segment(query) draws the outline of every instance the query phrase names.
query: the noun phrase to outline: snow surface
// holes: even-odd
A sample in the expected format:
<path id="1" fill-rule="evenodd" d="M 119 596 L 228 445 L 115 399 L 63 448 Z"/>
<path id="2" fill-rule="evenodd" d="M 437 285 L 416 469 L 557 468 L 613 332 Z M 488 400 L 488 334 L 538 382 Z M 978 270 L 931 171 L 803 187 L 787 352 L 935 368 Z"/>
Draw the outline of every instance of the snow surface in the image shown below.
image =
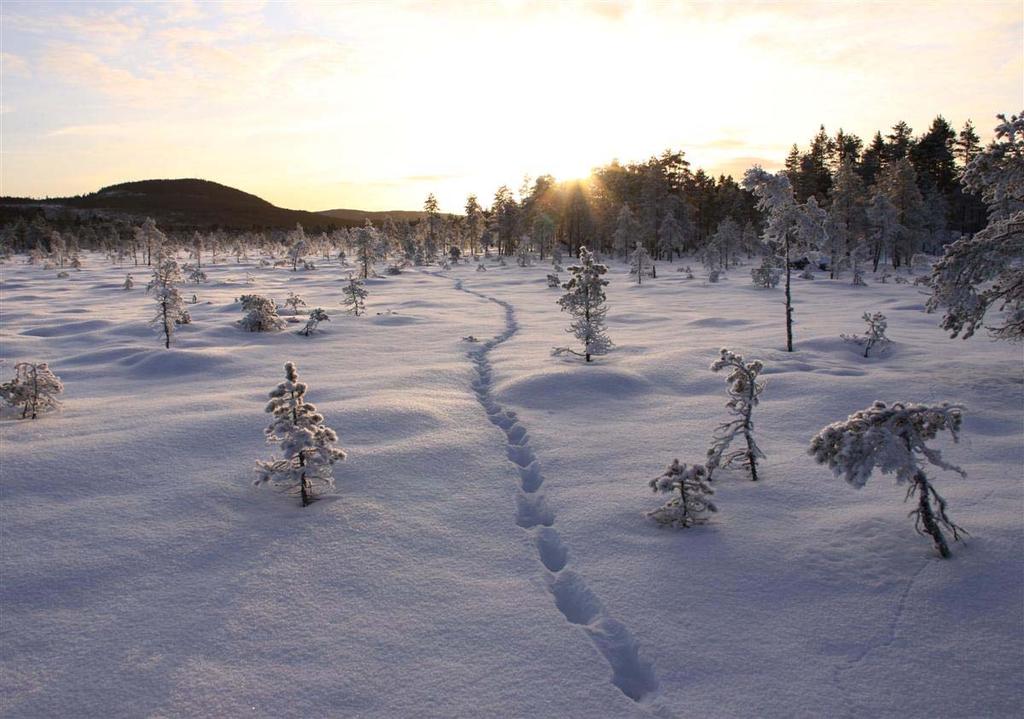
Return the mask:
<path id="1" fill-rule="evenodd" d="M 179 327 L 169 351 L 148 322 L 155 304 L 144 292 L 145 268 L 113 267 L 95 255 L 68 278 L 20 262 L 0 266 L 0 375 L 21 360 L 46 361 L 65 383 L 64 409 L 33 421 L 0 420 L 0 712 L 3 716 L 490 717 L 830 717 L 1019 716 L 1024 709 L 1024 385 L 1020 345 L 946 339 L 913 285 L 794 280 L 796 352 L 785 353 L 781 291 L 754 288 L 744 267 L 717 284 L 688 280 L 659 262 L 659 277 L 637 287 L 623 263 L 610 262 L 608 332 L 617 347 L 590 365 L 549 351 L 572 340 L 545 279 L 551 266 L 425 269 L 368 281 L 367 317 L 348 317 L 340 306 L 346 273 L 332 263 L 310 273 L 232 264 L 203 266 L 211 282 L 182 287 L 194 323 Z M 852 490 L 805 454 L 814 432 L 877 399 L 966 404 L 963 443 L 937 445 L 970 476 L 932 473 L 954 520 L 972 533 L 945 562 L 917 535 L 892 477 L 874 477 L 862 491 Z M 768 384 L 754 417 L 765 459 L 756 485 L 727 470 L 715 474 L 717 514 L 704 527 L 662 531 L 642 515 L 665 501 L 646 487 L 673 459 L 701 462 L 715 424 L 726 419 L 726 383 L 708 369 L 722 345 L 764 362 Z M 263 406 L 290 359 L 349 456 L 335 467 L 338 492 L 311 506 L 251 485 L 255 459 L 270 457 Z M 283 301 L 290 290 L 332 315 L 314 337 L 241 331 L 238 295 L 255 292 Z M 883 356 L 867 358 L 838 334 L 860 331 L 864 311 L 885 313 L 894 344 Z M 125 271 L 134 272 L 136 289 L 121 290 Z"/>

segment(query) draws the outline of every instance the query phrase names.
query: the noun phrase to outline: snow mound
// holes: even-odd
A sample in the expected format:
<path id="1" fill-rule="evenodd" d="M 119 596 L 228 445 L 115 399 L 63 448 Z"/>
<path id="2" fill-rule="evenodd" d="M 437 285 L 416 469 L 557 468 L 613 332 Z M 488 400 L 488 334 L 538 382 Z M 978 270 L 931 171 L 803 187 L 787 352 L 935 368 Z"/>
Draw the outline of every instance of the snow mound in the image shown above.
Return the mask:
<path id="1" fill-rule="evenodd" d="M 529 408 L 563 408 L 571 406 L 583 406 L 602 399 L 624 400 L 652 391 L 652 385 L 641 376 L 618 368 L 597 366 L 586 367 L 581 365 L 568 370 L 550 370 L 531 373 L 509 382 L 498 384 L 498 391 L 503 401 Z"/>
<path id="2" fill-rule="evenodd" d="M 38 337 L 57 337 L 80 334 L 91 332 L 107 328 L 114 324 L 111 320 L 87 320 L 83 321 L 62 323 L 55 324 L 51 326 L 27 329 L 22 332 L 22 335 Z"/>
<path id="3" fill-rule="evenodd" d="M 373 317 L 371 320 L 374 324 L 386 326 L 399 326 L 415 324 L 426 322 L 425 319 L 408 315 L 390 314 L 383 314 Z"/>
<path id="4" fill-rule="evenodd" d="M 227 351 L 204 351 L 172 349 L 157 349 L 138 352 L 119 360 L 119 364 L 128 368 L 127 376 L 138 379 L 164 377 L 171 377 L 210 372 L 224 367 L 232 363 L 233 359 Z"/>

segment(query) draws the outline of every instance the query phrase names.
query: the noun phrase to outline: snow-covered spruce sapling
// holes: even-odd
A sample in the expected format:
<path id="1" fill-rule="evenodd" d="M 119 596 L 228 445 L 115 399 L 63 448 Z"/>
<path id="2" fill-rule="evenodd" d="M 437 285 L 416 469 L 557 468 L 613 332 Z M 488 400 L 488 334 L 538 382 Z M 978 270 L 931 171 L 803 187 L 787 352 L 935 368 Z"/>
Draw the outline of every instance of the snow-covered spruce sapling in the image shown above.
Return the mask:
<path id="1" fill-rule="evenodd" d="M 64 388 L 60 379 L 49 368 L 47 363 L 20 362 L 14 366 L 15 377 L 8 382 L 0 384 L 0 397 L 12 407 L 21 408 L 21 419 L 36 419 L 38 414 L 59 407 L 58 395 L 62 393 Z"/>
<path id="2" fill-rule="evenodd" d="M 737 464 L 748 469 L 753 481 L 758 481 L 757 460 L 765 457 L 754 439 L 753 430 L 752 410 L 758 403 L 766 383 L 757 379 L 764 367 L 760 359 L 747 363 L 742 356 L 723 347 L 718 358 L 709 368 L 715 372 L 725 369 L 731 370 L 727 377 L 729 401 L 725 404 L 733 418 L 717 427 L 707 454 L 708 459 L 706 466 L 709 482 L 716 468 Z M 733 440 L 742 435 L 745 441 L 745 448 L 729 450 Z"/>
<path id="3" fill-rule="evenodd" d="M 125 291 L 130 290 L 134 287 L 134 281 L 131 273 L 128 273 L 122 287 Z"/>
<path id="4" fill-rule="evenodd" d="M 363 285 L 363 281 L 354 277 L 353 275 L 349 275 L 348 282 L 342 291 L 343 295 L 342 304 L 348 308 L 346 311 L 357 316 L 365 313 L 365 299 L 369 293 Z"/>
<path id="5" fill-rule="evenodd" d="M 877 346 L 880 353 L 892 342 L 885 334 L 887 327 L 887 319 L 884 314 L 877 312 L 872 314 L 865 312 L 861 318 L 869 325 L 864 335 L 851 335 L 841 334 L 841 339 L 864 347 L 864 357 L 868 357 L 871 350 Z"/>
<path id="6" fill-rule="evenodd" d="M 268 483 L 289 494 L 299 494 L 303 506 L 308 506 L 314 499 L 317 492 L 333 486 L 332 464 L 347 457 L 345 451 L 337 446 L 338 437 L 335 431 L 324 424 L 324 419 L 315 406 L 305 401 L 308 386 L 299 380 L 294 363 L 285 363 L 285 380 L 270 392 L 266 411 L 275 417 L 265 431 L 267 442 L 279 444 L 283 457 L 257 462 L 258 478 L 253 482 L 257 485 Z"/>
<path id="7" fill-rule="evenodd" d="M 561 282 L 557 274 L 547 274 L 547 286 L 550 288 L 556 288 L 556 289 L 561 287 Z"/>
<path id="8" fill-rule="evenodd" d="M 318 307 L 310 311 L 306 324 L 303 329 L 297 333 L 309 337 L 317 328 L 319 323 L 323 321 L 329 321 L 329 317 L 323 309 Z"/>
<path id="9" fill-rule="evenodd" d="M 159 326 L 165 340 L 165 348 L 169 348 L 176 325 L 190 323 L 191 319 L 185 307 L 184 301 L 177 287 L 181 280 L 181 274 L 178 264 L 172 259 L 165 259 L 159 263 L 153 272 L 153 276 L 146 289 L 148 294 L 152 290 L 157 306 L 157 313 L 150 322 Z"/>
<path id="10" fill-rule="evenodd" d="M 207 280 L 207 274 L 203 270 L 198 267 L 195 267 L 189 272 L 188 279 L 194 283 L 199 284 Z"/>
<path id="11" fill-rule="evenodd" d="M 751 269 L 751 275 L 753 284 L 757 286 L 772 289 L 777 286 L 781 278 L 781 268 L 776 257 L 766 255 L 762 260 L 760 267 Z"/>
<path id="12" fill-rule="evenodd" d="M 635 277 L 637 284 L 642 284 L 642 277 L 645 275 L 651 276 L 653 269 L 653 262 L 648 252 L 641 242 L 637 240 L 635 248 L 629 256 L 630 268 L 630 275 Z"/>
<path id="13" fill-rule="evenodd" d="M 292 292 L 289 292 L 287 298 L 284 303 L 286 307 L 290 308 L 292 315 L 297 315 L 298 307 L 306 307 L 306 302 L 299 296 Z"/>
<path id="14" fill-rule="evenodd" d="M 863 487 L 876 468 L 884 474 L 895 474 L 897 484 L 908 484 L 906 499 L 917 496 L 918 507 L 909 514 L 915 517 L 915 529 L 921 534 L 930 536 L 941 557 L 948 558 L 950 553 L 942 528 L 952 533 L 955 542 L 966 532 L 947 517 L 945 501 L 934 488 L 921 467 L 921 458 L 938 467 L 966 476 L 964 470 L 943 460 L 940 451 L 927 447 L 926 442 L 935 438 L 940 432 L 948 431 L 955 443 L 959 438 L 963 410 L 962 406 L 944 404 L 933 406 L 897 403 L 889 406 L 877 400 L 873 405 L 822 429 L 811 441 L 809 452 L 818 463 L 827 465 L 837 477 L 842 476 L 847 483 L 858 489 Z"/>
<path id="15" fill-rule="evenodd" d="M 278 316 L 276 303 L 272 299 L 258 295 L 243 295 L 240 299 L 242 303 L 242 309 L 248 313 L 239 321 L 239 325 L 242 329 L 252 332 L 269 332 L 281 330 L 285 325 L 285 321 Z"/>
<path id="16" fill-rule="evenodd" d="M 574 318 L 566 331 L 573 334 L 583 345 L 583 351 L 579 352 L 567 347 L 554 349 L 553 354 L 558 355 L 568 353 L 584 357 L 586 362 L 590 362 L 592 356 L 606 354 L 613 345 L 605 332 L 605 318 L 606 312 L 604 288 L 609 282 L 601 276 L 607 272 L 607 266 L 594 262 L 594 256 L 584 245 L 579 248 L 580 263 L 567 268 L 572 277 L 562 286 L 567 292 L 557 301 L 563 311 L 568 311 Z"/>
<path id="17" fill-rule="evenodd" d="M 481 262 L 483 261 L 479 262 L 476 268 L 476 272 L 486 272 L 487 270 L 486 266 Z"/>
<path id="18" fill-rule="evenodd" d="M 674 459 L 672 463 L 662 475 L 647 482 L 654 492 L 676 495 L 667 503 L 654 511 L 648 512 L 647 516 L 662 526 L 685 528 L 708 521 L 707 512 L 717 512 L 717 508 L 709 497 L 715 493 L 708 484 L 709 477 L 706 468 L 699 464 L 690 465 L 680 464 L 678 459 Z"/>

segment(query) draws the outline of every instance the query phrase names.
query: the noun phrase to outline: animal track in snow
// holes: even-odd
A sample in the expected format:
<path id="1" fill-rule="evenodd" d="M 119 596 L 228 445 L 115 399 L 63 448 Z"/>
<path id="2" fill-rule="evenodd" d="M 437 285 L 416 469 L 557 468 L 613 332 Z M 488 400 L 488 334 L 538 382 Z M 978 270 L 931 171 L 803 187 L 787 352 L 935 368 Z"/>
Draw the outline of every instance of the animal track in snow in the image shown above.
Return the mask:
<path id="1" fill-rule="evenodd" d="M 456 289 L 497 304 L 504 309 L 505 327 L 503 333 L 472 348 L 467 354 L 477 372 L 470 385 L 491 423 L 504 432 L 506 457 L 519 470 L 520 486 L 516 496 L 516 524 L 532 534 L 548 587 L 556 606 L 568 622 L 583 629 L 612 669 L 611 681 L 624 695 L 661 715 L 666 714 L 664 709 L 651 703 L 658 690 L 658 681 L 651 662 L 641 657 L 638 644 L 623 623 L 610 617 L 602 603 L 579 574 L 567 568 L 570 553 L 554 527 L 556 516 L 542 492 L 544 480 L 540 465 L 531 447 L 528 431 L 513 411 L 504 409 L 493 397 L 493 373 L 489 358 L 490 352 L 513 336 L 519 330 L 514 308 L 510 303 L 465 288 L 461 280 L 455 280 Z"/>

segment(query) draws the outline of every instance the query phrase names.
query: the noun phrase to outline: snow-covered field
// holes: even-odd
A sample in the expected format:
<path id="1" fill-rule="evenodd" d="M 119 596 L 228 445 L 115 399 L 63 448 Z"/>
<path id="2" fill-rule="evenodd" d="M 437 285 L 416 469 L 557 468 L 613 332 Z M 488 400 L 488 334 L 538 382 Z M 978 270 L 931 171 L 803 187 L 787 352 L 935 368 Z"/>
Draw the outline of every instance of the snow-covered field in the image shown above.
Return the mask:
<path id="1" fill-rule="evenodd" d="M 781 290 L 758 290 L 743 267 L 717 285 L 688 280 L 661 263 L 659 279 L 636 287 L 620 263 L 612 263 L 607 330 L 617 348 L 591 365 L 549 352 L 571 339 L 545 278 L 551 266 L 431 269 L 368 281 L 368 317 L 341 314 L 342 270 L 332 264 L 311 273 L 229 264 L 206 267 L 211 282 L 183 289 L 200 300 L 168 351 L 148 322 L 154 310 L 139 267 L 134 291 L 121 290 L 125 270 L 94 256 L 68 279 L 18 261 L 0 267 L 0 372 L 5 380 L 18 360 L 48 361 L 66 385 L 63 410 L 32 421 L 1 421 L 0 712 L 4 717 L 1013 717 L 1024 711 L 1024 391 L 1020 345 L 947 339 L 912 285 L 795 280 L 796 352 L 785 353 Z M 881 475 L 856 492 L 805 453 L 813 433 L 876 400 L 964 403 L 964 441 L 937 445 L 970 476 L 932 472 L 953 519 L 972 533 L 946 562 L 914 531 L 900 487 Z M 727 470 L 715 475 L 717 514 L 706 527 L 661 531 L 642 515 L 664 502 L 646 487 L 673 460 L 701 462 L 714 425 L 726 418 L 724 377 L 707 369 L 723 345 L 764 362 L 768 386 L 754 415 L 766 459 L 757 484 Z M 291 359 L 350 456 L 336 466 L 337 492 L 311 506 L 252 485 L 254 460 L 272 455 L 263 438 L 265 400 Z M 237 296 L 254 291 L 283 301 L 289 290 L 332 315 L 318 336 L 243 333 Z M 862 332 L 862 312 L 884 312 L 895 344 L 883 357 L 866 359 L 838 334 Z"/>

